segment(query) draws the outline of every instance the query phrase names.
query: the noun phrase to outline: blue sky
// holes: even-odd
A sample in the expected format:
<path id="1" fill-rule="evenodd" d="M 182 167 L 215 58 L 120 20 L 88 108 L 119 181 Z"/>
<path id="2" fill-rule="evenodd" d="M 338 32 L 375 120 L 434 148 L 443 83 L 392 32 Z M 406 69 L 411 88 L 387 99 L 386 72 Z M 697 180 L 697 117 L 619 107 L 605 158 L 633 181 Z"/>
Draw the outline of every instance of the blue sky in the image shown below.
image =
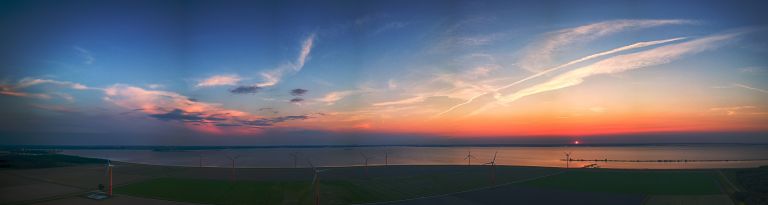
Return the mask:
<path id="1" fill-rule="evenodd" d="M 304 133 L 333 133 L 358 136 L 360 141 L 386 141 L 387 136 L 423 136 L 423 140 L 439 136 L 557 136 L 685 132 L 763 132 L 768 129 L 768 91 L 765 28 L 766 24 L 765 3 L 758 1 L 729 2 L 721 1 L 577 1 L 265 1 L 261 2 L 165 1 L 4 1 L 0 7 L 0 80 L 4 93 L 0 97 L 3 127 L 0 134 L 5 143 L 60 143 L 60 136 L 121 134 L 113 139 L 126 144 L 183 143 L 187 140 L 179 135 L 196 135 L 196 143 L 212 143 L 223 137 L 229 142 L 290 143 L 272 139 L 297 135 L 296 140 L 307 138 Z M 110 143 L 106 138 L 97 140 L 74 137 L 65 143 Z M 637 43 L 642 45 L 580 61 L 575 60 Z M 669 51 L 673 54 L 638 61 L 634 59 Z M 319 139 L 317 143 L 341 143 L 336 139 Z M 616 62 L 645 64 L 624 68 Z M 497 89 L 526 77 L 532 78 L 502 89 Z M 697 124 L 690 121 L 703 118 L 707 121 Z M 540 73 L 563 64 L 552 72 Z M 36 136 L 31 142 L 23 136 Z M 307 92 L 290 93 L 298 88 Z"/>

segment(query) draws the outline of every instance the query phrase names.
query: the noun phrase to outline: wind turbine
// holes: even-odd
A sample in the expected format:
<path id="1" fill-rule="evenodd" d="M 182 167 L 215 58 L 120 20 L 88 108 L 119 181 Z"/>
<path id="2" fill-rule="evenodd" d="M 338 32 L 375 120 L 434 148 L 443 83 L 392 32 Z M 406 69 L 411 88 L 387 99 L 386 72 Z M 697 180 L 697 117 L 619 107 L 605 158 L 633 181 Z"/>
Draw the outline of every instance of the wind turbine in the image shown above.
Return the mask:
<path id="1" fill-rule="evenodd" d="M 389 150 L 385 150 L 385 166 L 388 166 L 388 154 Z"/>
<path id="2" fill-rule="evenodd" d="M 297 168 L 298 164 L 297 162 L 298 160 L 298 153 L 294 152 L 289 154 L 293 157 L 294 161 L 294 168 Z"/>
<path id="3" fill-rule="evenodd" d="M 566 152 L 564 153 L 566 157 L 566 168 L 569 168 L 569 164 L 571 160 L 570 158 L 571 154 L 571 152 Z"/>
<path id="4" fill-rule="evenodd" d="M 368 176 L 368 161 L 374 157 L 370 157 L 366 156 L 363 152 L 360 152 L 361 155 L 364 159 L 364 165 L 365 171 L 365 175 Z"/>
<path id="5" fill-rule="evenodd" d="M 493 156 L 492 160 L 490 162 L 483 164 L 486 165 L 490 165 L 491 167 L 491 178 L 492 184 L 496 185 L 496 176 L 495 178 L 496 173 L 495 168 L 496 164 L 495 162 L 498 151 L 496 151 Z"/>
<path id="6" fill-rule="evenodd" d="M 236 179 L 235 172 L 235 162 L 240 156 L 241 155 L 237 155 L 233 157 L 228 155 L 225 156 L 231 161 L 231 180 L 233 183 Z"/>
<path id="7" fill-rule="evenodd" d="M 464 160 L 468 160 L 468 164 L 466 165 L 471 166 L 471 159 L 476 157 L 473 157 L 475 156 L 471 155 L 471 151 L 468 151 L 468 153 L 464 159 Z"/>
<path id="8" fill-rule="evenodd" d="M 106 170 L 106 174 L 109 182 L 108 191 L 108 195 L 111 196 L 112 196 L 113 192 L 113 167 L 115 166 L 111 164 L 111 160 L 107 160 L 107 162 L 105 166 Z"/>
<path id="9" fill-rule="evenodd" d="M 315 204 L 318 205 L 320 204 L 320 196 L 319 177 L 319 173 L 326 171 L 328 171 L 328 169 L 317 169 L 310 160 L 307 160 L 309 164 L 313 170 L 314 174 L 312 182 L 312 186 L 314 190 L 314 192 Z"/>

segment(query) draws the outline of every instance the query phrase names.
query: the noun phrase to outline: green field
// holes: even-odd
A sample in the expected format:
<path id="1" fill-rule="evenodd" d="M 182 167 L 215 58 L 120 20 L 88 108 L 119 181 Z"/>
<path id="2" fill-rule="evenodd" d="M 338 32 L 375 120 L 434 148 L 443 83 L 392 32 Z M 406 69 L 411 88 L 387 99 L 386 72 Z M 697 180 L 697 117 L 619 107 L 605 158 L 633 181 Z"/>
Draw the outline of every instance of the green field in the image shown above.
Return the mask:
<path id="1" fill-rule="evenodd" d="M 106 161 L 102 159 L 89 158 L 57 154 L 29 154 L 25 155 L 12 154 L 8 155 L 0 155 L 0 169 L 4 168 L 7 169 L 36 169 L 58 167 L 63 167 L 90 164 L 104 164 Z"/>
<path id="2" fill-rule="evenodd" d="M 651 195 L 698 195 L 721 194 L 716 173 L 707 171 L 601 171 L 579 171 L 570 171 L 566 173 L 527 182 L 523 185 L 536 187 L 557 188 L 581 191 L 625 193 L 637 193 Z"/>
<path id="3" fill-rule="evenodd" d="M 362 175 L 362 168 L 356 167 L 334 168 L 330 171 L 322 173 L 320 186 L 321 199 L 324 204 L 343 204 L 388 201 L 451 193 L 477 188 L 491 186 L 489 167 L 436 166 L 432 167 L 394 167 L 371 167 L 369 176 Z M 130 184 L 117 188 L 116 192 L 120 194 L 177 201 L 224 204 L 310 204 L 314 201 L 310 183 L 311 175 L 307 175 L 305 180 L 296 179 L 292 180 L 238 180 L 237 184 L 225 179 L 201 179 L 188 175 L 184 177 L 163 177 Z M 559 170 L 548 168 L 512 167 L 499 167 L 497 171 L 498 179 L 497 183 L 503 183 L 546 175 Z M 241 170 L 243 176 L 248 172 L 264 172 L 269 170 L 253 169 Z"/>
<path id="4" fill-rule="evenodd" d="M 321 175 L 321 200 L 323 204 L 344 204 L 389 201 L 452 193 L 473 189 L 492 186 L 489 168 L 480 166 L 473 167 L 451 166 L 404 166 L 400 167 L 371 167 L 369 175 L 365 175 L 361 167 L 332 168 Z M 116 193 L 134 196 L 177 201 L 218 204 L 310 204 L 314 202 L 311 186 L 311 172 L 297 178 L 275 179 L 261 174 L 278 174 L 293 171 L 311 171 L 298 169 L 243 169 L 238 172 L 243 176 L 262 176 L 254 178 L 244 178 L 234 183 L 226 179 L 226 172 L 222 172 L 225 178 L 210 178 L 213 172 L 187 172 L 186 174 L 170 175 L 129 184 L 117 188 Z M 579 191 L 655 195 L 699 195 L 722 194 L 714 171 L 648 171 L 598 170 L 573 170 L 559 174 L 560 169 L 523 167 L 497 167 L 497 184 L 507 183 L 547 176 L 529 181 L 520 182 L 520 186 L 551 188 Z M 228 171 L 225 169 L 216 169 L 214 171 Z M 210 177 L 197 177 L 197 175 Z"/>
<path id="5" fill-rule="evenodd" d="M 224 180 L 188 179 L 168 178 L 157 178 L 117 188 L 115 192 L 119 194 L 123 194 L 176 201 L 181 201 L 202 203 L 229 204 L 279 204 L 287 200 L 298 199 L 297 203 L 306 204 L 307 202 L 302 203 L 302 200 L 311 200 L 310 185 L 308 182 L 293 181 L 282 181 L 278 182 L 268 181 L 239 181 L 234 183 Z"/>

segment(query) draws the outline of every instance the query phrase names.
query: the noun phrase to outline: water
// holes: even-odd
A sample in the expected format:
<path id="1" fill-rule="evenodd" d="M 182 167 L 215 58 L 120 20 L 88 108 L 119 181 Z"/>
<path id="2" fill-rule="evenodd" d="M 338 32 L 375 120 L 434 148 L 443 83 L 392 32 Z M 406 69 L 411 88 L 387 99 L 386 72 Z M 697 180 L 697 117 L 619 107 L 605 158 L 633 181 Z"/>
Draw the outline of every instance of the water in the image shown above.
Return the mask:
<path id="1" fill-rule="evenodd" d="M 496 162 L 500 165 L 566 167 L 564 152 L 570 152 L 572 159 L 644 160 L 735 160 L 764 159 L 768 158 L 768 145 L 668 145 L 666 146 L 612 146 L 546 147 L 401 147 L 397 146 L 385 147 L 323 148 L 266 148 L 219 150 L 169 151 L 135 150 L 65 150 L 64 154 L 108 159 L 135 163 L 180 166 L 199 166 L 214 167 L 231 167 L 231 162 L 228 157 L 240 156 L 236 159 L 236 167 L 294 167 L 294 159 L 291 154 L 295 152 L 299 156 L 295 166 L 308 168 L 310 159 L 316 166 L 356 166 L 364 164 L 362 153 L 369 157 L 369 165 L 384 165 L 386 159 L 390 165 L 465 165 L 469 162 L 465 159 L 469 150 L 474 157 L 471 162 L 474 165 L 482 164 L 490 161 L 494 152 L 498 152 Z M 734 161 L 672 163 L 666 162 L 571 162 L 570 167 L 580 167 L 594 163 L 604 168 L 649 169 L 684 169 L 756 167 L 768 164 L 768 160 Z"/>

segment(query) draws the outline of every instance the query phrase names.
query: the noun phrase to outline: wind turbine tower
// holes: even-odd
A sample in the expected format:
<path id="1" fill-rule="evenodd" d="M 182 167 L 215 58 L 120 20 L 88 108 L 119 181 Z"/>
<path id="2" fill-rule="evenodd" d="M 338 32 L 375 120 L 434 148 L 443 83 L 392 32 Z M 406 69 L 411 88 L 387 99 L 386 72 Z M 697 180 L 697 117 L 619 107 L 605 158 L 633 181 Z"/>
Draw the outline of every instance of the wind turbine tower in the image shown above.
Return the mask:
<path id="1" fill-rule="evenodd" d="M 492 160 L 490 162 L 483 164 L 486 165 L 490 165 L 491 167 L 491 178 L 492 184 L 496 185 L 496 173 L 495 169 L 496 163 L 495 164 L 496 157 L 498 152 L 496 151 L 493 156 Z"/>
<path id="2" fill-rule="evenodd" d="M 234 182 L 235 182 L 236 178 L 235 171 L 235 162 L 240 156 L 241 155 L 231 156 L 227 155 L 226 157 L 231 161 L 231 181 Z"/>
<path id="3" fill-rule="evenodd" d="M 388 166 L 388 151 L 389 153 L 388 149 L 386 152 L 385 150 L 385 166 Z"/>
<path id="4" fill-rule="evenodd" d="M 292 156 L 292 157 L 294 161 L 294 168 L 297 168 L 298 166 L 298 153 L 294 152 L 289 154 Z"/>
<path id="5" fill-rule="evenodd" d="M 372 160 L 372 157 L 369 157 L 364 154 L 365 153 L 360 152 L 361 155 L 364 159 L 364 163 L 365 175 L 368 176 L 368 163 L 371 158 Z"/>
<path id="6" fill-rule="evenodd" d="M 113 168 L 115 166 L 111 164 L 111 160 L 107 160 L 107 163 L 105 167 L 107 169 L 108 183 L 109 184 L 108 191 L 108 195 L 111 196 L 113 195 Z"/>

